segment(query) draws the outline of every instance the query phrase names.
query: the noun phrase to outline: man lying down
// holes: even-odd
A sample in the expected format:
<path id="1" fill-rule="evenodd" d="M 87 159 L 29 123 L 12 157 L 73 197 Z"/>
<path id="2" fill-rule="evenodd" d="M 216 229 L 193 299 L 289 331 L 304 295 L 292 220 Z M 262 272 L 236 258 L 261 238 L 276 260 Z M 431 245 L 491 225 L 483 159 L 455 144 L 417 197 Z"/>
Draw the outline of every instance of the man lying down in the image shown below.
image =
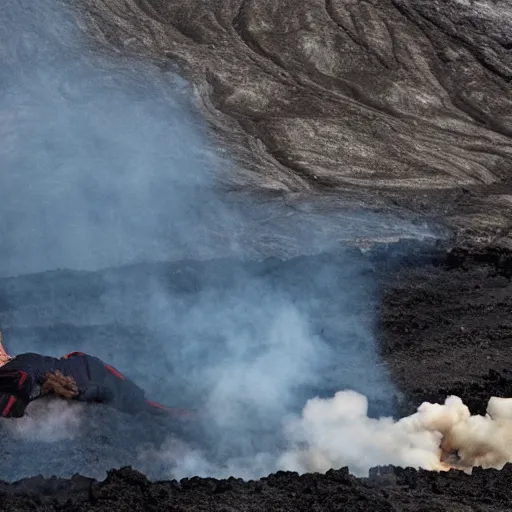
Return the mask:
<path id="1" fill-rule="evenodd" d="M 98 402 L 111 405 L 121 411 L 134 414 L 144 411 L 166 413 L 178 419 L 192 419 L 192 413 L 183 409 L 169 408 L 147 399 L 143 390 L 113 367 L 92 356 L 76 351 L 61 358 L 57 358 L 34 353 L 25 353 L 12 357 L 4 350 L 1 330 L 0 332 L 0 417 L 22 417 L 28 404 L 33 400 L 52 395 L 64 399 L 88 402 Z"/>

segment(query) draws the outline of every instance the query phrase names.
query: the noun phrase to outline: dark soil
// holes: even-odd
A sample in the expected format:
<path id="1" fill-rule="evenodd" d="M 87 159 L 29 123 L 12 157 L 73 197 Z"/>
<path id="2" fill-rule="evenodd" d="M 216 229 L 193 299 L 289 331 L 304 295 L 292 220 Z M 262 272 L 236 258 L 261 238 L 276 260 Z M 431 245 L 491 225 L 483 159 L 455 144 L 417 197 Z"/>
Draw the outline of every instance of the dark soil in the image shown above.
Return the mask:
<path id="1" fill-rule="evenodd" d="M 395 383 L 408 394 L 410 404 L 418 405 L 423 400 L 438 402 L 450 394 L 459 395 L 474 413 L 483 413 L 489 396 L 512 396 L 512 353 L 510 349 L 512 340 L 512 257 L 509 251 L 488 248 L 482 251 L 457 249 L 430 265 L 397 269 L 384 278 L 385 291 L 380 313 L 381 350 L 392 374 Z"/>
<path id="2" fill-rule="evenodd" d="M 509 464 L 502 471 L 490 470 L 475 470 L 471 476 L 460 472 L 438 473 L 388 467 L 377 470 L 367 479 L 355 479 L 345 469 L 329 471 L 326 475 L 314 474 L 300 475 L 282 472 L 257 481 L 244 482 L 238 479 L 221 480 L 194 478 L 178 481 L 150 483 L 143 475 L 127 468 L 111 472 L 105 481 L 99 482 L 77 476 L 68 481 L 55 479 L 45 480 L 34 478 L 9 486 L 0 484 L 0 494 L 4 509 L 12 512 L 25 510 L 68 511 L 200 511 L 232 512 L 239 511 L 370 511 L 413 511 L 433 512 L 494 511 L 509 510 L 512 497 L 510 483 L 512 468 Z"/>
<path id="3" fill-rule="evenodd" d="M 410 412 L 424 400 L 440 401 L 450 394 L 461 395 L 474 412 L 482 412 L 490 395 L 512 396 L 512 375 L 508 371 L 512 357 L 509 348 L 511 325 L 512 287 L 510 277 L 512 253 L 497 249 L 455 249 L 431 248 L 426 252 L 395 247 L 367 251 L 368 270 L 379 277 L 384 297 L 380 310 L 381 351 L 395 381 L 404 394 L 400 407 L 403 413 Z M 33 478 L 9 485 L 2 484 L 0 492 L 5 510 L 31 510 L 35 507 L 47 510 L 160 510 L 167 507 L 172 510 L 207 510 L 224 511 L 247 510 L 418 510 L 426 511 L 511 510 L 512 492 L 509 484 L 512 470 L 510 465 L 501 471 L 475 469 L 472 475 L 454 471 L 444 474 L 410 469 L 388 468 L 372 471 L 369 479 L 355 479 L 342 469 L 327 473 L 300 476 L 294 473 L 279 473 L 257 481 L 244 482 L 239 479 L 222 480 L 194 478 L 177 481 L 151 483 L 141 474 L 127 468 L 111 472 L 104 482 L 77 476 L 69 480 Z"/>

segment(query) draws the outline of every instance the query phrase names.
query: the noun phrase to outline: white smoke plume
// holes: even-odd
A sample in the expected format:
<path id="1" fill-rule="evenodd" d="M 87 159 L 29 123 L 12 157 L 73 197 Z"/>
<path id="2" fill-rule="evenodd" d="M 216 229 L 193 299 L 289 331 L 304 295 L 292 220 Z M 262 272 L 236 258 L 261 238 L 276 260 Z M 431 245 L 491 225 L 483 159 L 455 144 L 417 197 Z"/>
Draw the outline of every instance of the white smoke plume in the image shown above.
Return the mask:
<path id="1" fill-rule="evenodd" d="M 397 421 L 387 417 L 377 419 L 368 417 L 368 402 L 366 396 L 351 390 L 337 392 L 334 397 L 327 399 L 314 398 L 308 401 L 300 417 L 288 418 L 284 423 L 285 436 L 290 447 L 280 454 L 262 453 L 249 457 L 234 457 L 222 464 L 217 464 L 208 459 L 207 455 L 174 438 L 170 438 L 157 450 L 150 448 L 139 453 L 139 462 L 146 468 L 164 472 L 170 477 L 213 476 L 219 478 L 226 478 L 233 475 L 247 479 L 258 478 L 278 470 L 295 471 L 299 473 L 325 472 L 347 466 L 351 473 L 359 477 L 368 476 L 370 468 L 390 465 L 437 471 L 457 469 L 470 473 L 473 467 L 502 469 L 505 464 L 512 461 L 512 399 L 492 397 L 489 401 L 486 416 L 473 415 L 458 396 L 449 396 L 443 404 L 423 403 L 414 414 Z"/>
<path id="2" fill-rule="evenodd" d="M 45 443 L 51 443 L 68 439 L 72 439 L 79 435 L 82 421 L 83 404 L 66 400 L 54 399 L 42 399 L 32 402 L 27 409 L 27 414 L 21 418 L 11 421 L 5 422 L 5 427 L 13 438 L 20 440 L 44 442 Z"/>
<path id="3" fill-rule="evenodd" d="M 472 415 L 459 397 L 451 396 L 446 399 L 444 404 L 423 403 L 414 414 L 396 421 L 390 418 L 371 419 L 367 415 L 367 398 L 353 391 L 339 391 L 332 399 L 310 399 L 299 418 L 291 419 L 286 426 L 287 435 L 293 447 L 281 456 L 277 466 L 282 469 L 303 472 L 324 472 L 332 468 L 348 467 L 355 476 L 365 476 L 371 467 L 382 465 L 392 465 L 440 471 L 454 467 L 468 471 L 477 466 L 500 469 L 508 462 L 512 462 L 512 399 L 492 397 L 489 401 L 486 416 Z"/>
<path id="4" fill-rule="evenodd" d="M 178 479 L 194 476 L 210 476 L 212 473 L 212 465 L 199 450 L 192 449 L 184 442 L 178 438 L 170 436 L 157 450 L 154 446 L 147 446 L 139 450 L 138 461 L 141 466 L 150 470 L 156 466 L 163 466 L 168 474 Z M 158 473 L 158 467 L 155 473 Z"/>

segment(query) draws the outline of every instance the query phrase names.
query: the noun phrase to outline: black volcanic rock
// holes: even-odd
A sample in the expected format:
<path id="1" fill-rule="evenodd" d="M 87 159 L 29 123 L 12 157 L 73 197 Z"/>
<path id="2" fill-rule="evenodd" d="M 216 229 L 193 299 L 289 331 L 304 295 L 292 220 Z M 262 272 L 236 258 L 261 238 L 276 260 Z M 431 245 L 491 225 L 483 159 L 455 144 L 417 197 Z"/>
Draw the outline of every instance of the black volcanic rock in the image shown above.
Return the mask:
<path id="1" fill-rule="evenodd" d="M 483 413 L 490 395 L 512 397 L 512 382 L 508 318 L 506 314 L 512 303 L 512 290 L 507 266 L 501 264 L 510 254 L 492 249 L 436 247 L 422 252 L 418 247 L 398 244 L 387 248 L 376 247 L 363 254 L 350 249 L 351 258 L 377 281 L 383 295 L 378 317 L 380 350 L 393 379 L 403 394 L 397 409 L 400 415 L 411 413 L 423 400 L 442 401 L 450 394 L 460 395 L 474 413 Z M 330 471 L 325 475 L 299 475 L 292 473 L 279 473 L 257 481 L 203 479 L 195 477 L 176 482 L 150 482 L 143 475 L 126 469 L 112 472 L 105 482 L 93 483 L 87 478 L 75 476 L 72 480 L 33 478 L 14 484 L 0 486 L 0 494 L 8 510 L 27 510 L 31 507 L 44 507 L 48 510 L 103 510 L 109 507 L 121 510 L 154 510 L 169 507 L 179 510 L 428 510 L 505 510 L 510 508 L 510 465 L 502 471 L 475 471 L 471 476 L 458 472 L 445 474 L 396 468 L 373 469 L 369 479 L 356 479 L 345 471 Z M 11 305 L 1 312 L 4 319 L 15 323 L 6 330 L 7 336 L 14 335 L 22 342 L 34 336 L 67 344 L 70 340 L 81 340 L 97 350 L 117 340 L 149 336 L 142 328 L 119 325 L 69 325 L 40 327 L 37 319 L 46 317 L 43 288 L 53 282 L 53 301 L 69 301 L 75 287 L 80 292 L 77 305 L 93 302 L 100 282 L 123 285 L 123 294 L 134 287 L 142 295 L 144 280 L 156 275 L 174 289 L 173 293 L 192 294 L 186 282 L 175 281 L 172 276 L 186 268 L 190 279 L 205 287 L 217 288 L 229 285 L 245 266 L 245 262 L 233 260 L 228 266 L 216 261 L 133 266 L 90 274 L 92 287 L 83 289 L 84 274 L 67 272 L 0 280 L 0 296 Z M 116 465 L 119 459 L 139 464 L 133 444 L 135 439 L 158 447 L 171 431 L 186 438 L 192 435 L 191 427 L 141 417 L 134 421 L 106 408 L 97 407 L 89 409 L 80 439 L 64 439 L 52 444 L 46 459 L 70 474 L 74 471 L 101 474 L 105 464 Z M 248 263 L 251 273 L 275 278 L 306 293 L 311 272 L 329 266 L 346 265 L 346 257 L 340 253 L 298 258 L 285 262 L 274 260 Z M 30 444 L 18 443 L 2 431 L 2 459 L 6 465 L 16 462 L 19 475 L 30 468 Z M 15 326 L 17 313 L 25 310 L 34 315 L 34 326 Z M 146 472 L 159 476 L 158 460 L 145 459 Z M 65 313 L 68 322 L 74 321 L 71 309 Z M 27 283 L 36 293 L 24 293 Z M 34 465 L 31 475 L 43 470 Z"/>
<path id="2" fill-rule="evenodd" d="M 326 474 L 308 474 L 300 476 L 295 473 L 279 472 L 257 481 L 245 482 L 239 479 L 218 480 L 198 478 L 169 481 L 150 482 L 141 474 L 128 467 L 110 471 L 106 479 L 100 482 L 76 477 L 69 480 L 49 481 L 43 490 L 38 477 L 11 484 L 0 483 L 0 496 L 4 510 L 21 511 L 38 509 L 49 511 L 150 511 L 165 510 L 222 512 L 240 510 L 255 512 L 273 510 L 286 511 L 383 511 L 493 511 L 510 510 L 512 491 L 509 484 L 512 473 L 512 465 L 507 465 L 502 471 L 490 470 L 475 470 L 471 476 L 460 472 L 437 473 L 390 467 L 373 469 L 369 478 L 359 479 L 349 476 L 346 468 L 331 470 Z"/>
<path id="3" fill-rule="evenodd" d="M 489 396 L 512 396 L 512 354 L 510 350 L 512 294 L 510 251 L 491 247 L 483 249 L 456 247 L 443 257 L 431 260 L 433 264 L 397 268 L 386 275 L 382 283 L 383 296 L 379 309 L 379 326 L 381 350 L 395 383 L 411 397 L 403 413 L 409 414 L 424 400 L 442 403 L 448 394 L 459 395 L 474 413 L 484 414 Z"/>

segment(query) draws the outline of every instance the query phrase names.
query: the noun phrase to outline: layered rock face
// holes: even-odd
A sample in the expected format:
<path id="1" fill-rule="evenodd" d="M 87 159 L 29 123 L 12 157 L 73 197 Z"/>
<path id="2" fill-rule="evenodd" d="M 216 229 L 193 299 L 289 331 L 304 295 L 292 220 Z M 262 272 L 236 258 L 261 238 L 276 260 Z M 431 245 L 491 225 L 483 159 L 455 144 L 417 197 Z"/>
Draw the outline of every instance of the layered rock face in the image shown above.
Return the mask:
<path id="1" fill-rule="evenodd" d="M 358 206 L 386 209 L 395 208 L 444 220 L 461 236 L 507 243 L 510 228 L 512 135 L 512 14 L 507 1 L 431 0 L 308 0 L 304 2 L 261 0 L 164 1 L 160 0 L 88 0 L 81 2 L 91 34 L 102 43 L 171 63 L 177 62 L 194 84 L 201 109 L 237 160 L 239 168 L 225 179 L 233 189 L 263 189 L 288 194 L 333 195 L 337 207 Z"/>

